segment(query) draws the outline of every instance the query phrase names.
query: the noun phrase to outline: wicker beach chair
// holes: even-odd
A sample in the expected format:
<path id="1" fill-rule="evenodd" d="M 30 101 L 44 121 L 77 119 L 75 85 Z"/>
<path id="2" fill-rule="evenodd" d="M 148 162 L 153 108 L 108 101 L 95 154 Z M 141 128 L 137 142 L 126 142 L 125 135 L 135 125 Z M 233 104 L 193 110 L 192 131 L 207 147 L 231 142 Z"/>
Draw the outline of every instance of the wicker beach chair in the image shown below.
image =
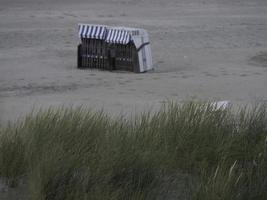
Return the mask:
<path id="1" fill-rule="evenodd" d="M 77 64 L 78 68 L 93 68 L 105 70 L 119 70 L 137 72 L 144 72 L 152 69 L 152 64 L 151 51 L 147 32 L 142 29 L 138 29 L 122 27 L 112 27 L 101 25 L 79 24 L 79 36 L 82 42 L 78 45 L 77 60 Z"/>

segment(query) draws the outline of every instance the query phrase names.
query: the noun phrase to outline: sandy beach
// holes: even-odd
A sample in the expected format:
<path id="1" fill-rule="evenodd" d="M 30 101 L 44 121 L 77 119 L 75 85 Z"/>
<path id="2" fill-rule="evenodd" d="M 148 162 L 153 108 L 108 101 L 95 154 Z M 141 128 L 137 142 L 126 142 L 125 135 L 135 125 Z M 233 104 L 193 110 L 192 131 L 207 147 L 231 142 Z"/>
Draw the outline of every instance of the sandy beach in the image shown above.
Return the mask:
<path id="1" fill-rule="evenodd" d="M 168 0 L 164 1 L 156 0 L 76 0 L 0 0 L 0 122 L 17 119 L 34 109 L 52 106 L 70 105 L 75 106 L 82 105 L 95 109 L 103 108 L 112 113 L 133 113 L 149 109 L 157 108 L 169 99 L 181 102 L 189 99 L 208 100 L 228 100 L 235 104 L 244 104 L 267 100 L 267 0 Z M 76 65 L 76 59 L 77 45 L 79 41 L 77 31 L 80 22 L 145 28 L 149 32 L 155 70 L 149 73 L 137 74 L 126 72 L 113 72 L 93 70 L 77 70 Z"/>

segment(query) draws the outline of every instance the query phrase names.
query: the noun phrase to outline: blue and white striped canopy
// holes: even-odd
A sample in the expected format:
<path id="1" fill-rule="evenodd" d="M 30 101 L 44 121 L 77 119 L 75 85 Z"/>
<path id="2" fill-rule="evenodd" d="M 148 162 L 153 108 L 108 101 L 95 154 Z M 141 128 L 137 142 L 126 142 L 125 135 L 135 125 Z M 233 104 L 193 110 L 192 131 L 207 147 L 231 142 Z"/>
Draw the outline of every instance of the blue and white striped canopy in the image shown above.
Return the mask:
<path id="1" fill-rule="evenodd" d="M 118 29 L 110 29 L 108 32 L 107 36 L 106 37 L 106 41 L 107 43 L 124 44 L 128 44 L 131 40 L 131 36 L 126 30 Z"/>
<path id="2" fill-rule="evenodd" d="M 79 37 L 82 38 L 100 39 L 103 39 L 103 41 L 106 37 L 107 32 L 107 28 L 103 26 L 92 25 L 80 24 L 79 27 Z"/>

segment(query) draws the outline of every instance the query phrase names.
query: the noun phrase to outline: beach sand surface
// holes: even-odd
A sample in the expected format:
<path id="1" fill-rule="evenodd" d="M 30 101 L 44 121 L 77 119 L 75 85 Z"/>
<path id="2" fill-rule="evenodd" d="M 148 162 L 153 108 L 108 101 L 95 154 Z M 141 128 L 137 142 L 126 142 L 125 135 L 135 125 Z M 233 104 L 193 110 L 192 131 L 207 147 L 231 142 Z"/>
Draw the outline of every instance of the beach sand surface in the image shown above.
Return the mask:
<path id="1" fill-rule="evenodd" d="M 201 100 L 220 101 L 227 100 L 235 104 L 245 104 L 267 100 L 267 0 L 261 0 L 116 0 L 0 0 L 0 121 L 4 123 L 9 120 L 15 120 L 36 109 L 54 106 L 77 106 L 81 105 L 97 110 L 103 108 L 112 114 L 132 114 L 151 109 L 158 108 L 167 101 L 172 100 L 179 102 L 194 99 Z M 154 67 L 154 71 L 140 74 L 125 72 L 113 72 L 93 70 L 78 70 L 76 66 L 77 46 L 79 42 L 77 26 L 79 22 L 100 24 L 136 27 L 146 29 L 150 36 Z"/>

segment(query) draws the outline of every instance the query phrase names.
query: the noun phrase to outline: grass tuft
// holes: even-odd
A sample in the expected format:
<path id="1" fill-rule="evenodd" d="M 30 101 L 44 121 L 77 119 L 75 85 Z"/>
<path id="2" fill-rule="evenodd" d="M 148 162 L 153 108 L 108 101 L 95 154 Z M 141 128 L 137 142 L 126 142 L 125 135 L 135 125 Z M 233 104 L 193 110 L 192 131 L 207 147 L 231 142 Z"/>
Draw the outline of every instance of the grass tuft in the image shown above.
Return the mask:
<path id="1" fill-rule="evenodd" d="M 5 179 L 10 186 L 15 186 L 22 180 L 26 183 L 28 190 L 28 199 L 37 200 L 100 199 L 130 200 L 135 199 L 159 199 L 226 200 L 250 199 L 265 200 L 267 195 L 267 108 L 265 104 L 259 104 L 252 108 L 245 107 L 234 112 L 232 108 L 215 110 L 213 104 L 191 102 L 180 104 L 170 102 L 164 106 L 157 112 L 144 113 L 131 120 L 122 117 L 112 118 L 102 111 L 94 112 L 81 108 L 64 108 L 41 110 L 35 114 L 28 115 L 22 122 L 11 124 L 0 129 L 0 176 Z"/>

